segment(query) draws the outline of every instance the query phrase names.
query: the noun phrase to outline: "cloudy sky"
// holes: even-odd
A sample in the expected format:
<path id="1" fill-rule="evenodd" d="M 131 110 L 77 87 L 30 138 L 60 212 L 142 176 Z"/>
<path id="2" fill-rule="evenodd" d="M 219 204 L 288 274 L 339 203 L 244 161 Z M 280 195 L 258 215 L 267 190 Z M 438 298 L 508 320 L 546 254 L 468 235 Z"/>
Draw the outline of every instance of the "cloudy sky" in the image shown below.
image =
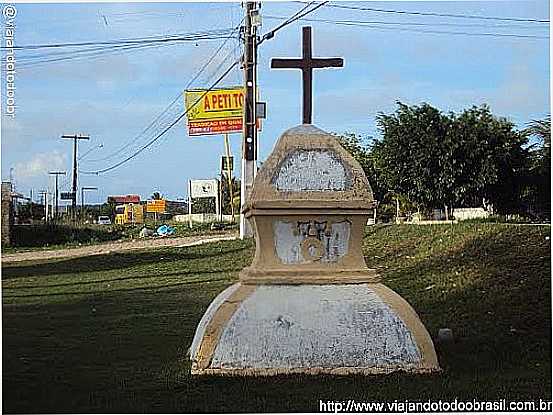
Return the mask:
<path id="1" fill-rule="evenodd" d="M 521 128 L 532 119 L 541 118 L 550 112 L 549 25 L 535 22 L 474 18 L 484 17 L 549 20 L 549 1 L 522 0 L 513 2 L 333 2 L 337 4 L 381 10 L 359 10 L 323 7 L 307 17 L 318 21 L 301 21 L 287 26 L 260 47 L 258 75 L 261 99 L 267 102 L 268 114 L 260 134 L 260 158 L 265 160 L 281 132 L 301 122 L 301 72 L 269 69 L 271 57 L 298 57 L 301 53 L 301 25 L 313 26 L 313 54 L 322 57 L 344 57 L 344 69 L 316 70 L 314 85 L 314 123 L 325 130 L 376 136 L 375 114 L 394 111 L 397 99 L 409 104 L 427 102 L 445 111 L 459 111 L 472 105 L 489 104 L 495 114 L 509 118 Z M 88 59 L 69 48 L 16 51 L 16 116 L 12 119 L 5 114 L 5 70 L 2 74 L 1 165 L 2 180 L 8 179 L 12 170 L 18 191 L 26 194 L 53 186 L 48 170 L 71 170 L 72 144 L 59 138 L 61 134 L 88 133 L 90 141 L 80 143 L 80 171 L 94 171 L 116 164 L 150 140 L 184 110 L 180 93 L 225 40 L 217 39 L 163 44 L 148 48 L 96 52 Z M 227 29 L 239 25 L 244 11 L 237 2 L 207 3 L 102 3 L 16 4 L 15 44 L 30 45 L 105 41 Z M 155 190 L 172 199 L 185 197 L 188 178 L 215 178 L 224 148 L 222 136 L 188 137 L 183 119 L 159 141 L 132 160 L 102 175 L 79 175 L 79 186 L 97 186 L 100 191 L 87 194 L 87 201 L 102 203 L 108 195 L 136 193 L 147 199 Z M 238 40 L 232 37 L 190 87 L 208 87 L 241 52 Z M 304 6 L 298 2 L 263 2 L 263 22 L 261 35 Z M 241 84 L 242 73 L 236 68 L 220 85 L 229 86 Z M 240 155 L 240 134 L 231 135 L 232 153 Z M 70 189 L 70 176 L 61 180 L 63 192 Z M 429 15 L 433 13 L 472 16 L 463 18 Z M 155 118 L 167 108 L 162 118 Z"/>

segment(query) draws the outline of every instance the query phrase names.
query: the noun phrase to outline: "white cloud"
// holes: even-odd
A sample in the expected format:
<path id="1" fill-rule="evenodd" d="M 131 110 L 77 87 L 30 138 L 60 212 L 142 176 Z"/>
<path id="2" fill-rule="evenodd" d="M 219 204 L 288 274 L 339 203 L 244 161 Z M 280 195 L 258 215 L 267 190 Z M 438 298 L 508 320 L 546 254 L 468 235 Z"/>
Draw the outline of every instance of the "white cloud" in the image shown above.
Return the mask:
<path id="1" fill-rule="evenodd" d="M 63 169 L 66 164 L 66 155 L 58 151 L 53 151 L 49 152 L 36 154 L 30 161 L 20 162 L 15 165 L 15 174 L 18 180 L 25 181 L 40 176 L 44 176 L 49 171 Z"/>

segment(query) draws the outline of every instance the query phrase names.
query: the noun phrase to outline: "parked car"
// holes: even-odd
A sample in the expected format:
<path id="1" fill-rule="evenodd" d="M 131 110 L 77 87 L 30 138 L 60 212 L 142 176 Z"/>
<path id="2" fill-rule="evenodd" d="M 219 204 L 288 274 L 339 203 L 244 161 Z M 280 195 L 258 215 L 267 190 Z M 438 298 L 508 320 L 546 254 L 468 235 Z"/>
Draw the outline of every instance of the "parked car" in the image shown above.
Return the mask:
<path id="1" fill-rule="evenodd" d="M 111 224 L 111 220 L 109 216 L 99 216 L 97 222 L 97 224 L 102 225 L 109 225 Z"/>

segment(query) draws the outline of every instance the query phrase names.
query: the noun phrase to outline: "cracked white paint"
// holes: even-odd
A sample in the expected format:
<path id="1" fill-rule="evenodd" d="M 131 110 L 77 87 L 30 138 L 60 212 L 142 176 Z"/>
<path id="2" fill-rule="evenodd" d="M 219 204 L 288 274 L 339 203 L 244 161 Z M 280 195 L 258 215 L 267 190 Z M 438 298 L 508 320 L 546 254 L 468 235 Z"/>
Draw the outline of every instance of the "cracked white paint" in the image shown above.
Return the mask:
<path id="1" fill-rule="evenodd" d="M 354 285 L 305 285 L 259 286 L 239 307 L 227 324 L 214 353 L 211 368 L 241 369 L 248 368 L 307 368 L 314 367 L 337 368 L 401 367 L 408 368 L 416 366 L 421 360 L 420 352 L 412 335 L 403 322 L 389 306 L 385 304 L 367 284 Z"/>
<path id="2" fill-rule="evenodd" d="M 302 264 L 312 262 L 312 258 L 304 258 L 302 251 L 302 243 L 309 237 L 302 229 L 304 224 L 300 222 L 291 222 L 278 220 L 273 223 L 275 249 L 279 259 L 285 264 Z M 336 262 L 348 253 L 351 226 L 350 222 L 346 221 L 332 223 L 328 226 L 329 234 L 325 233 L 323 229 L 328 222 L 321 219 L 320 222 L 315 221 L 321 229 L 317 231 L 315 237 L 322 243 L 322 257 L 318 261 L 326 263 L 332 262 Z"/>
<path id="3" fill-rule="evenodd" d="M 351 179 L 349 174 L 342 162 L 333 152 L 325 149 L 319 150 L 297 150 L 288 155 L 281 165 L 272 181 L 278 191 L 293 191 L 297 192 L 306 191 L 339 191 L 351 188 Z"/>
<path id="4" fill-rule="evenodd" d="M 192 344 L 190 348 L 190 356 L 193 357 L 197 355 L 203 337 L 207 326 L 222 303 L 226 300 L 241 286 L 237 283 L 232 285 L 227 288 L 222 292 L 212 301 L 199 323 L 194 336 Z"/>

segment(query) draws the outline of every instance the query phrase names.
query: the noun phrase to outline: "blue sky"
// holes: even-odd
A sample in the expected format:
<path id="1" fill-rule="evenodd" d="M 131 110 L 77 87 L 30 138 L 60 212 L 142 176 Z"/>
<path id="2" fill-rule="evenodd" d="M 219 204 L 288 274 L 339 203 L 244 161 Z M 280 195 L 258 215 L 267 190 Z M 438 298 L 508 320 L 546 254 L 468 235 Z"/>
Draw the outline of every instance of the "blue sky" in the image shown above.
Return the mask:
<path id="1" fill-rule="evenodd" d="M 330 132 L 348 132 L 376 136 L 375 115 L 380 112 L 393 112 L 397 100 L 410 104 L 429 103 L 445 111 L 459 111 L 472 105 L 489 104 L 494 114 L 507 117 L 522 128 L 529 120 L 541 118 L 550 112 L 549 24 L 409 15 L 322 7 L 308 17 L 314 19 L 355 20 L 378 22 L 369 27 L 347 26 L 315 22 L 299 22 L 289 25 L 260 47 L 258 75 L 261 99 L 267 102 L 268 115 L 260 135 L 260 160 L 265 160 L 282 131 L 301 122 L 301 72 L 270 70 L 271 57 L 299 57 L 301 53 L 301 25 L 313 26 L 313 53 L 320 57 L 344 57 L 344 69 L 316 70 L 314 77 L 314 124 Z M 81 160 L 80 170 L 97 170 L 118 162 L 138 147 L 133 146 L 108 159 L 103 160 L 143 130 L 183 89 L 223 40 L 211 40 L 167 46 L 104 56 L 89 60 L 74 60 L 24 67 L 23 52 L 16 53 L 16 119 L 1 115 L 1 171 L 3 180 L 8 179 L 12 167 L 18 192 L 26 193 L 54 186 L 47 170 L 71 170 L 72 150 L 70 142 L 59 139 L 61 134 L 85 133 L 92 139 L 80 144 L 80 155 L 103 143 Z M 206 3 L 93 3 L 17 4 L 15 43 L 21 45 L 111 40 L 227 28 L 238 25 L 244 13 L 237 2 Z M 128 163 L 103 175 L 80 175 L 79 186 L 97 186 L 100 191 L 87 193 L 87 201 L 101 203 L 110 195 L 135 193 L 146 199 L 156 190 L 173 200 L 185 196 L 187 179 L 216 177 L 224 148 L 222 136 L 188 137 L 183 119 L 158 142 Z M 483 2 L 339 2 L 345 5 L 404 11 L 537 19 L 549 19 L 549 1 Z M 261 11 L 263 18 L 262 34 L 282 22 L 270 16 L 290 16 L 304 5 L 292 2 L 264 2 Z M 216 70 L 227 56 L 240 56 L 238 41 L 232 38 L 192 87 L 207 87 L 217 76 Z M 158 131 L 184 110 L 182 98 L 169 114 L 156 125 Z M 547 39 L 454 34 L 450 32 L 534 35 Z M 236 68 L 220 85 L 231 86 L 242 83 L 242 73 Z M 241 136 L 235 133 L 230 139 L 234 156 L 240 155 Z M 70 176 L 61 180 L 63 192 L 70 189 Z M 143 144 L 154 135 L 146 135 L 136 145 Z M 2 79 L 2 111 L 5 98 L 3 74 Z M 224 62 L 218 74 L 229 65 Z"/>

